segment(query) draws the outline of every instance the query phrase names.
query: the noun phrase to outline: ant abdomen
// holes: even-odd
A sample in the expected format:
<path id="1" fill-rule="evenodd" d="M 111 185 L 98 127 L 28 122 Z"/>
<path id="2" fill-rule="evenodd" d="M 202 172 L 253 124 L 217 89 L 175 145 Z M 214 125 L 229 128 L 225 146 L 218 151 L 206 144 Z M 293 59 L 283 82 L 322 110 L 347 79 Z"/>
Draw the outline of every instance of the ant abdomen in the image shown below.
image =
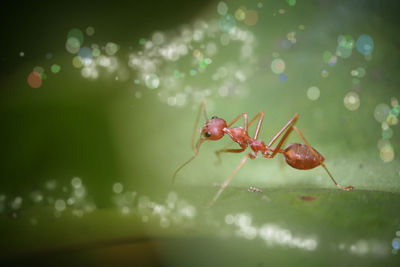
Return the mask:
<path id="1" fill-rule="evenodd" d="M 314 153 L 309 149 L 307 145 L 297 143 L 293 143 L 284 150 L 284 154 L 286 162 L 292 167 L 297 169 L 306 170 L 314 168 L 322 164 L 325 159 L 319 152 L 314 149 L 319 158 L 317 159 Z"/>

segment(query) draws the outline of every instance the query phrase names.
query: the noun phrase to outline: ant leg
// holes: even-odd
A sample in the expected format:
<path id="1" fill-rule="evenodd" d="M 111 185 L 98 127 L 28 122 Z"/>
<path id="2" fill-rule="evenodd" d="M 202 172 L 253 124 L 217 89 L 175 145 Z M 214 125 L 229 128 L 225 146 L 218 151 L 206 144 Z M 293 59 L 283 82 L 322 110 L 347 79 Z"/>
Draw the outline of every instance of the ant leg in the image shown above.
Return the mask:
<path id="1" fill-rule="evenodd" d="M 221 153 L 240 153 L 244 151 L 245 149 L 242 148 L 238 149 L 228 149 L 226 148 L 230 146 L 231 145 L 233 144 L 231 143 L 226 146 L 222 149 L 215 151 L 217 158 L 217 164 L 220 164 L 221 162 L 220 152 Z"/>
<path id="2" fill-rule="evenodd" d="M 262 111 L 261 111 L 248 123 L 248 127 L 250 127 L 256 120 L 256 119 L 260 117 L 257 127 L 254 137 L 254 139 L 257 139 L 264 116 L 264 112 Z M 218 158 L 218 159 L 217 163 L 220 164 L 221 162 L 221 158 L 219 154 L 224 152 L 239 153 L 245 150 L 246 149 L 231 149 L 233 150 L 228 149 L 226 149 L 234 143 L 231 143 L 224 147 L 220 150 L 216 151 L 215 152 Z M 241 115 L 237 117 L 234 121 L 229 124 L 230 125 L 231 125 L 235 122 L 242 116 L 246 116 L 248 115 L 241 114 Z"/>
<path id="3" fill-rule="evenodd" d="M 260 112 L 250 121 L 249 126 L 249 128 L 254 121 L 255 123 L 255 121 L 258 117 L 261 119 L 259 119 L 257 127 L 255 132 L 254 137 L 253 139 L 257 139 L 259 133 L 263 120 L 264 116 L 264 112 L 262 111 Z"/>
<path id="4" fill-rule="evenodd" d="M 298 120 L 299 114 L 295 114 L 286 124 L 284 127 L 282 127 L 280 131 L 275 135 L 273 139 L 269 142 L 268 147 L 273 153 L 271 154 L 266 153 L 262 155 L 267 158 L 273 158 L 277 153 L 282 152 L 280 149 L 286 139 L 293 129 L 293 125 L 296 124 L 297 120 Z M 270 147 L 279 137 L 284 131 L 285 133 L 283 137 L 282 137 L 280 141 L 276 147 L 272 149 Z"/>
<path id="5" fill-rule="evenodd" d="M 279 138 L 282 133 L 289 128 L 292 124 L 294 125 L 298 119 L 299 115 L 298 113 L 294 115 L 280 131 L 274 136 L 270 142 L 269 141 L 268 147 L 271 147 L 275 141 Z"/>
<path id="6" fill-rule="evenodd" d="M 242 117 L 244 117 L 244 128 L 247 134 L 248 128 L 248 114 L 246 113 L 242 113 L 242 114 L 238 116 L 232 121 L 227 125 L 227 128 L 229 128 L 237 121 Z"/>
<path id="7" fill-rule="evenodd" d="M 321 166 L 325 169 L 327 173 L 337 187 L 342 190 L 346 191 L 350 191 L 354 189 L 354 187 L 353 186 L 349 186 L 344 188 L 335 181 L 335 180 L 329 171 L 326 166 L 323 162 L 320 162 Z M 293 126 L 292 127 L 298 134 L 312 152 L 314 154 L 315 158 L 319 160 L 319 157 L 315 151 L 311 146 L 297 127 Z"/>
<path id="8" fill-rule="evenodd" d="M 192 135 L 192 150 L 196 149 L 195 148 L 195 136 L 197 131 L 197 127 L 202 111 L 206 121 L 208 121 L 208 119 L 206 111 L 206 103 L 204 99 L 201 103 L 197 114 L 196 117 L 194 128 Z"/>
<path id="9" fill-rule="evenodd" d="M 319 157 L 317 153 L 305 138 L 304 136 L 296 126 L 292 125 L 287 131 L 282 138 L 276 148 L 273 149 L 273 153 L 268 157 L 270 158 L 274 157 L 278 152 L 284 152 L 280 150 L 280 149 L 284 142 L 288 136 L 293 130 L 294 129 L 298 134 L 304 142 L 314 155 L 314 157 L 319 161 Z M 354 189 L 354 187 L 353 186 L 349 186 L 344 188 L 336 182 L 324 163 L 323 162 L 319 162 L 320 164 L 325 170 L 331 179 L 338 188 L 345 191 L 349 191 Z"/>
<path id="10" fill-rule="evenodd" d="M 283 145 L 286 140 L 286 139 L 288 136 L 292 131 L 294 126 L 291 126 L 286 132 L 276 147 L 272 149 L 273 151 L 273 152 L 269 157 L 269 158 L 273 158 L 277 153 L 282 152 L 280 149 L 282 145 Z"/>
<path id="11" fill-rule="evenodd" d="M 237 173 L 246 162 L 247 160 L 250 156 L 250 154 L 248 154 L 244 156 L 240 163 L 235 169 L 233 172 L 224 183 L 224 184 L 221 185 L 221 187 L 217 193 L 214 197 L 206 206 L 207 208 L 213 205 L 230 182 Z"/>
<path id="12" fill-rule="evenodd" d="M 259 130 L 263 121 L 264 113 L 265 112 L 261 111 L 252 119 L 250 123 L 248 123 L 248 114 L 246 113 L 242 113 L 242 114 L 238 116 L 228 124 L 227 123 L 227 128 L 229 128 L 242 117 L 244 117 L 244 118 L 245 123 L 244 128 L 247 134 L 248 130 L 248 128 L 252 125 L 259 116 L 260 118 L 256 131 L 256 137 L 258 136 Z"/>

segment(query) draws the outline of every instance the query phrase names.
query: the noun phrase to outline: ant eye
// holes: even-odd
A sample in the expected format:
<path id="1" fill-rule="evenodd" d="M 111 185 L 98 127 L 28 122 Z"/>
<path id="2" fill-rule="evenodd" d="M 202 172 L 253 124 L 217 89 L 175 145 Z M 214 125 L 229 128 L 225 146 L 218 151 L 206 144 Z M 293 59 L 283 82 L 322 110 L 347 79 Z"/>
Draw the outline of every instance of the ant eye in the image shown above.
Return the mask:
<path id="1" fill-rule="evenodd" d="M 206 132 L 205 131 L 204 136 L 208 138 L 209 136 L 210 138 L 211 134 L 210 132 Z"/>
<path id="2" fill-rule="evenodd" d="M 217 116 L 213 116 L 211 119 L 219 118 Z"/>

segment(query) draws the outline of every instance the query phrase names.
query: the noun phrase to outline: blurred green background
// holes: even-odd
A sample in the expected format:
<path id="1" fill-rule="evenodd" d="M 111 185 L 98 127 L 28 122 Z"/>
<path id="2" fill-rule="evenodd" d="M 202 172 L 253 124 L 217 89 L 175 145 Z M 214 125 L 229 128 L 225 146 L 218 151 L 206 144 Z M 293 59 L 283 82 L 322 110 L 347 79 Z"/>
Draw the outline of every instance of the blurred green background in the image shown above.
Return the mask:
<path id="1" fill-rule="evenodd" d="M 399 53 L 398 14 L 399 4 L 395 1 L 190 1 L 172 1 L 94 2 L 40 2 L 14 3 L 2 9 L 2 63 L 0 111 L 0 137 L 2 178 L 0 182 L 0 228 L 2 234 L 0 260 L 9 263 L 69 264 L 75 262 L 100 264 L 177 265 L 211 265 L 264 266 L 289 264 L 304 265 L 396 265 L 400 243 L 400 184 L 398 116 Z M 279 156 L 271 160 L 260 158 L 247 162 L 211 210 L 204 207 L 238 163 L 243 155 L 233 154 L 223 155 L 223 163 L 217 166 L 214 151 L 231 142 L 229 138 L 203 144 L 198 157 L 178 174 L 177 183 L 171 185 L 171 177 L 176 168 L 192 155 L 191 138 L 196 112 L 202 99 L 207 100 L 207 112 L 230 121 L 243 112 L 252 117 L 262 110 L 266 113 L 259 137 L 266 142 L 296 113 L 301 114 L 297 125 L 308 140 L 326 159 L 326 164 L 339 184 L 355 186 L 354 192 L 342 192 L 336 189 L 322 168 L 305 171 L 291 169 Z M 356 44 L 361 35 L 371 36 L 374 48 L 362 54 Z M 261 194 L 247 192 L 250 185 L 264 190 Z M 266 224 L 273 225 L 268 235 L 261 231 Z M 288 143 L 302 141 L 293 133 Z M 42 81 L 37 89 L 29 77 Z"/>

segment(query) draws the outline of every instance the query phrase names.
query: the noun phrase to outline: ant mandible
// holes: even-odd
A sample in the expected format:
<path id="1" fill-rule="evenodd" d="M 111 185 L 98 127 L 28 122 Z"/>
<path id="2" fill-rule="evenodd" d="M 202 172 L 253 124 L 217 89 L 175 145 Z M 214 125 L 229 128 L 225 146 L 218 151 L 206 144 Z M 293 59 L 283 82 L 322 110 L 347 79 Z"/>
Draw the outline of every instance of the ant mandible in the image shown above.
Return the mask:
<path id="1" fill-rule="evenodd" d="M 203 142 L 208 140 L 213 141 L 221 139 L 225 134 L 229 135 L 234 142 L 238 143 L 241 148 L 235 149 L 230 149 L 224 148 L 215 152 L 220 161 L 220 153 L 238 153 L 242 152 L 250 145 L 252 152 L 245 155 L 239 164 L 225 182 L 221 186 L 221 187 L 214 197 L 207 205 L 207 208 L 214 204 L 224 190 L 233 178 L 249 158 L 252 159 L 256 158 L 259 151 L 263 157 L 269 159 L 275 157 L 278 153 L 283 154 L 287 163 L 294 168 L 302 170 L 306 170 L 321 166 L 323 167 L 333 182 L 339 189 L 346 191 L 354 190 L 354 186 L 343 187 L 336 182 L 324 163 L 324 157 L 310 145 L 298 128 L 294 126 L 299 118 L 299 114 L 295 114 L 278 132 L 267 145 L 262 141 L 257 139 L 260 131 L 264 116 L 264 111 L 259 112 L 249 123 L 247 113 L 243 113 L 228 124 L 225 120 L 214 116 L 209 121 L 205 108 L 206 104 L 204 100 L 200 106 L 197 116 L 192 138 L 192 149 L 195 149 L 194 155 L 177 169 L 173 175 L 173 183 L 178 172 L 198 155 L 200 146 Z M 287 148 L 282 150 L 281 147 L 289 135 L 294 129 L 306 144 L 292 143 Z M 195 136 L 197 125 L 201 115 L 202 110 L 206 121 L 201 131 L 200 138 L 195 146 Z M 257 127 L 253 139 L 248 134 L 248 128 L 258 119 Z M 230 127 L 242 117 L 244 118 L 244 128 L 240 127 Z M 271 147 L 278 139 L 283 133 L 283 135 L 276 147 Z"/>

